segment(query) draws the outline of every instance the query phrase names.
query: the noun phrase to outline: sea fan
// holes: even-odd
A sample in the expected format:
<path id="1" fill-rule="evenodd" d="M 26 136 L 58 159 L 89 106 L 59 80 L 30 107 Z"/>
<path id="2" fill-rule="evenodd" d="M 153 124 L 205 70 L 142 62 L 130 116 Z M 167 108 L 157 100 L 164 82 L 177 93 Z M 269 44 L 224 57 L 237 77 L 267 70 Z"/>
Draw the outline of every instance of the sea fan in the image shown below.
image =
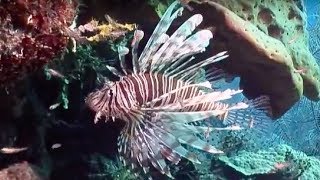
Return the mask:
<path id="1" fill-rule="evenodd" d="M 129 165 L 136 174 L 141 170 L 145 173 L 149 173 L 149 165 L 153 166 L 162 173 L 172 178 L 166 159 L 176 164 L 183 157 L 195 163 L 201 163 L 196 156 L 181 145 L 185 144 L 210 153 L 224 153 L 202 140 L 198 135 L 218 130 L 233 130 L 247 127 L 251 128 L 257 124 L 262 125 L 266 117 L 265 113 L 269 110 L 268 97 L 263 97 L 234 104 L 228 104 L 223 102 L 242 90 L 231 90 L 217 91 L 213 89 L 208 81 L 198 82 L 202 68 L 209 64 L 222 60 L 228 56 L 225 51 L 207 59 L 195 61 L 193 55 L 204 51 L 213 35 L 209 30 L 202 30 L 192 33 L 202 20 L 202 16 L 198 14 L 194 15 L 186 21 L 169 37 L 166 32 L 174 19 L 182 13 L 183 7 L 176 9 L 178 2 L 174 2 L 167 10 L 152 34 L 139 58 L 137 51 L 139 42 L 143 37 L 143 31 L 135 30 L 132 46 L 132 56 L 133 70 L 128 69 L 125 63 L 124 56 L 130 52 L 127 48 L 119 48 L 119 55 L 122 72 L 112 69 L 115 74 L 120 76 L 120 80 L 116 82 L 106 82 L 103 88 L 89 94 L 86 100 L 87 105 L 96 112 L 95 123 L 102 117 L 125 120 L 126 124 L 118 140 L 118 150 L 124 164 Z M 222 78 L 220 70 L 212 69 L 206 75 L 206 79 L 215 80 Z M 217 128 L 204 125 L 213 118 L 220 120 L 224 126 Z"/>

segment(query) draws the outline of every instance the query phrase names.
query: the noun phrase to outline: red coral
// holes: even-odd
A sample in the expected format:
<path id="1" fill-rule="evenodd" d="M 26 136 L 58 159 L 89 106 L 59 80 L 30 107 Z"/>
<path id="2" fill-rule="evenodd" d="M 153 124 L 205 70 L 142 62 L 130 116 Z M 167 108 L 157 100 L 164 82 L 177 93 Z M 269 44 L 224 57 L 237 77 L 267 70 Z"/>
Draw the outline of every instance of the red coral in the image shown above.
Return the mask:
<path id="1" fill-rule="evenodd" d="M 5 0 L 0 2 L 0 85 L 4 85 L 21 78 L 25 76 L 25 74 L 32 72 L 40 68 L 45 64 L 61 53 L 66 46 L 67 42 L 67 37 L 65 33 L 66 28 L 70 25 L 74 18 L 76 11 L 77 3 L 72 0 Z"/>

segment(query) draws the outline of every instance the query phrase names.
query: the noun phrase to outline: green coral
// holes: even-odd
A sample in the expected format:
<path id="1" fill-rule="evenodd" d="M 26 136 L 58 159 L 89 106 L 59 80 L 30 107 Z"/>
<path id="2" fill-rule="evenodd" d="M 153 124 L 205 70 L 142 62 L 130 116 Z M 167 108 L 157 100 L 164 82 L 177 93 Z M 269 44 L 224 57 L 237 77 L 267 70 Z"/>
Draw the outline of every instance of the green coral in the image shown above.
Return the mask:
<path id="1" fill-rule="evenodd" d="M 103 180 L 104 179 L 123 180 L 132 180 L 136 179 L 136 178 L 128 169 L 121 164 L 119 160 L 114 161 L 106 158 L 103 156 L 99 154 L 93 154 L 91 157 L 89 162 L 90 166 L 94 171 L 92 172 L 88 175 L 89 179 L 93 179 L 97 180 L 99 179 Z"/>
<path id="2" fill-rule="evenodd" d="M 273 148 L 270 148 L 266 150 L 261 150 L 257 152 L 241 151 L 236 155 L 230 157 L 224 156 L 220 156 L 219 159 L 221 161 L 227 166 L 231 167 L 238 172 L 239 172 L 246 176 L 250 176 L 262 174 L 276 174 L 281 177 L 292 177 L 296 178 L 300 177 L 303 179 L 313 180 L 320 179 L 320 171 L 317 169 L 320 169 L 320 161 L 314 157 L 310 157 L 303 153 L 292 149 L 292 148 L 286 145 L 280 145 Z"/>
<path id="3" fill-rule="evenodd" d="M 44 72 L 47 80 L 51 80 L 54 79 L 58 81 L 60 85 L 60 92 L 55 103 L 49 109 L 54 109 L 59 106 L 63 106 L 64 109 L 68 109 L 69 105 L 69 95 L 68 91 L 69 91 L 70 84 L 76 82 L 76 81 L 80 82 L 80 89 L 83 89 L 88 81 L 97 81 L 101 83 L 104 81 L 104 76 L 100 72 L 108 70 L 106 66 L 106 61 L 101 58 L 102 56 L 97 53 L 97 48 L 90 45 L 82 45 L 77 46 L 76 53 L 70 51 L 64 55 L 64 57 L 49 64 L 44 68 Z M 112 51 L 113 46 L 118 46 L 119 43 L 123 43 L 122 41 L 112 44 L 108 42 L 109 49 L 108 53 L 114 56 L 116 54 Z"/>
<path id="4" fill-rule="evenodd" d="M 56 60 L 52 63 L 47 65 L 44 69 L 44 72 L 47 80 L 51 80 L 56 77 L 60 85 L 60 92 L 55 104 L 50 107 L 50 109 L 54 109 L 59 106 L 62 105 L 64 109 L 68 109 L 69 105 L 68 92 L 70 82 L 76 80 L 80 80 L 82 83 L 86 72 L 86 68 L 94 68 L 100 65 L 100 60 L 91 55 L 92 51 L 90 46 L 79 46 L 77 49 L 77 53 L 73 55 L 71 53 L 67 53 L 64 58 L 60 60 Z"/>

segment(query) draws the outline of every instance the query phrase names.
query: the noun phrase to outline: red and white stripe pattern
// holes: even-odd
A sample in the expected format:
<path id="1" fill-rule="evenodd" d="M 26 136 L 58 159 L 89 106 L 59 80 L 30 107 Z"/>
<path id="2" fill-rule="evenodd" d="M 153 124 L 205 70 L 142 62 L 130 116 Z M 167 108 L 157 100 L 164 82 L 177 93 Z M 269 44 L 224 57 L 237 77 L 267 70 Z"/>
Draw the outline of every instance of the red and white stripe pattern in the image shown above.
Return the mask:
<path id="1" fill-rule="evenodd" d="M 144 34 L 139 29 L 135 32 L 132 44 L 132 63 L 133 70 L 126 68 L 124 57 L 129 51 L 124 48 L 119 48 L 119 57 L 122 71 L 110 68 L 116 75 L 120 75 L 120 81 L 105 84 L 103 88 L 89 94 L 86 100 L 87 105 L 96 112 L 95 123 L 103 116 L 108 120 L 110 117 L 124 120 L 126 124 L 118 140 L 118 148 L 121 160 L 133 170 L 138 175 L 141 170 L 147 174 L 150 164 L 162 173 L 172 178 L 166 159 L 176 164 L 183 157 L 195 163 L 200 163 L 196 156 L 181 145 L 186 144 L 198 149 L 212 153 L 224 153 L 203 140 L 196 135 L 219 130 L 238 130 L 244 128 L 253 128 L 257 125 L 265 124 L 267 117 L 264 113 L 269 111 L 268 97 L 263 97 L 253 100 L 231 104 L 225 102 L 242 91 L 228 89 L 220 91 L 211 88 L 211 83 L 224 77 L 223 71 L 215 70 L 206 74 L 206 78 L 212 82 L 197 78 L 203 74 L 202 68 L 209 64 L 225 59 L 228 55 L 224 52 L 219 53 L 214 56 L 204 60 L 195 60 L 192 56 L 205 50 L 213 36 L 209 30 L 201 30 L 196 33 L 192 33 L 202 20 L 202 16 L 198 14 L 194 15 L 184 23 L 169 37 L 166 33 L 171 23 L 177 16 L 181 15 L 182 7 L 175 11 L 174 10 L 178 3 L 174 2 L 166 11 L 138 59 L 138 45 Z M 206 126 L 211 117 L 221 121 L 225 128 Z"/>

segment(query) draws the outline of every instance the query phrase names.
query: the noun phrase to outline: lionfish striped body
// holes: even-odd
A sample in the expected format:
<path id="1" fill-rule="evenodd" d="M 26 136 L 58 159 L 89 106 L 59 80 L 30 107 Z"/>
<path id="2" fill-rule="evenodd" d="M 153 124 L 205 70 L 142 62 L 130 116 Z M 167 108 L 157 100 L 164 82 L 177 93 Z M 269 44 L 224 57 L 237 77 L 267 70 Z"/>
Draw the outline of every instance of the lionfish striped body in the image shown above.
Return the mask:
<path id="1" fill-rule="evenodd" d="M 206 73 L 207 80 L 199 81 L 199 77 L 206 65 L 219 61 L 227 57 L 226 52 L 222 52 L 210 58 L 200 61 L 194 61 L 193 55 L 204 51 L 213 35 L 209 30 L 201 30 L 196 33 L 192 33 L 202 20 L 202 16 L 198 14 L 194 15 L 184 23 L 169 37 L 166 32 L 172 21 L 183 11 L 182 7 L 175 11 L 174 10 L 178 3 L 174 2 L 166 11 L 138 59 L 137 47 L 143 36 L 143 31 L 136 30 L 132 44 L 132 54 L 133 72 L 126 67 L 124 56 L 130 51 L 126 48 L 119 48 L 119 56 L 122 73 L 110 68 L 115 74 L 120 76 L 120 80 L 116 82 L 107 82 L 103 88 L 92 93 L 86 98 L 86 102 L 90 108 L 96 112 L 95 123 L 103 116 L 125 120 L 126 124 L 118 140 L 118 147 L 120 158 L 125 164 L 130 166 L 135 173 L 141 170 L 148 173 L 150 163 L 163 174 L 172 177 L 165 159 L 177 164 L 182 157 L 196 163 L 200 163 L 196 156 L 181 145 L 185 144 L 212 153 L 224 153 L 198 137 L 197 135 L 218 130 L 242 129 L 246 126 L 250 128 L 259 123 L 259 120 L 266 118 L 265 112 L 268 111 L 268 97 L 263 97 L 234 104 L 228 104 L 223 101 L 229 99 L 234 95 L 241 92 L 240 90 L 229 90 L 219 91 L 212 89 L 209 81 L 214 81 L 223 77 L 223 73 L 216 69 Z M 208 121 L 214 117 L 224 124 L 225 128 L 216 128 L 208 126 L 201 126 L 202 122 Z"/>

